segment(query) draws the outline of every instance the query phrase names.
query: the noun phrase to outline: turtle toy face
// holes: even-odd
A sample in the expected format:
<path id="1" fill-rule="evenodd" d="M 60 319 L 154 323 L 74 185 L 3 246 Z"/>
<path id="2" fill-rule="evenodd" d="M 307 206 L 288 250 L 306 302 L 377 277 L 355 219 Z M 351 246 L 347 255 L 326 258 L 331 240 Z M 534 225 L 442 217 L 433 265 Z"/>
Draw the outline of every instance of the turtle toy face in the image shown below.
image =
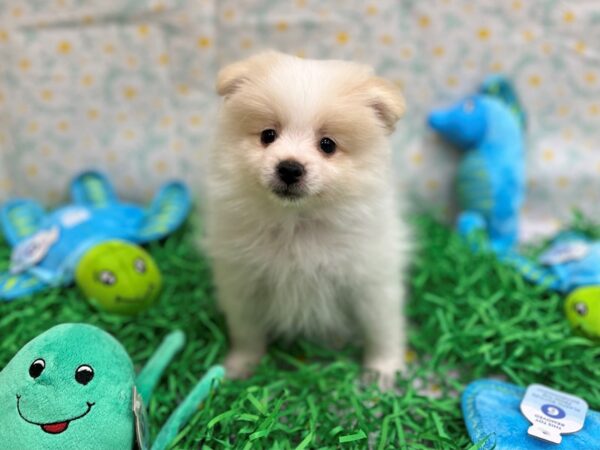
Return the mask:
<path id="1" fill-rule="evenodd" d="M 19 449 L 33 449 L 37 448 L 71 450 L 86 448 L 132 448 L 132 426 L 131 411 L 134 371 L 130 358 L 123 348 L 112 336 L 93 326 L 77 324 L 64 324 L 55 327 L 40 335 L 24 346 L 0 373 L 0 440 L 2 448 Z"/>
<path id="2" fill-rule="evenodd" d="M 568 297 L 565 303 L 565 312 L 568 319 L 573 328 L 580 330 L 584 334 L 593 338 L 600 339 L 600 286 L 589 286 L 579 288 L 572 292 Z"/>
<path id="3" fill-rule="evenodd" d="M 113 240 L 95 246 L 84 255 L 78 265 L 75 275 L 77 283 L 93 305 L 104 311 L 128 315 L 137 313 L 146 309 L 153 304 L 160 291 L 162 281 L 159 270 L 151 256 L 140 247 L 123 241 Z"/>

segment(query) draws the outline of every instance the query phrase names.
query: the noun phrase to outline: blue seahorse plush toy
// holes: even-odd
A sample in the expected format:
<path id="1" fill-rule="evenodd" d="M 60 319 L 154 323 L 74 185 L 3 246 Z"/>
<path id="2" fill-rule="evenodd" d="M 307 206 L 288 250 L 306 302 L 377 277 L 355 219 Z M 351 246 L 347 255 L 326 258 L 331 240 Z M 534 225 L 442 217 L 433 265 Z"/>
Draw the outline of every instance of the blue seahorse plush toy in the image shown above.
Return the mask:
<path id="1" fill-rule="evenodd" d="M 457 178 L 459 200 L 462 211 L 458 220 L 458 231 L 465 236 L 476 230 L 485 230 L 492 249 L 499 255 L 512 248 L 517 241 L 518 231 L 519 211 L 524 197 L 525 179 L 523 136 L 525 116 L 511 83 L 502 76 L 495 75 L 487 77 L 477 94 L 469 96 L 447 109 L 435 110 L 428 117 L 429 125 L 448 141 L 466 153 L 459 166 Z"/>
<path id="2" fill-rule="evenodd" d="M 189 193 L 185 185 L 178 182 L 168 183 L 161 188 L 148 208 L 119 201 L 112 186 L 102 174 L 89 170 L 77 177 L 71 184 L 72 203 L 47 214 L 36 201 L 22 199 L 10 201 L 0 209 L 0 225 L 8 242 L 13 248 L 9 273 L 0 274 L 0 300 L 10 300 L 39 291 L 51 286 L 63 285 L 71 283 L 82 260 L 86 261 L 85 265 L 98 283 L 102 283 L 114 289 L 114 298 L 106 299 L 114 302 L 117 312 L 132 313 L 128 310 L 134 302 L 143 302 L 145 297 L 156 294 L 159 285 L 157 273 L 149 256 L 137 245 L 164 237 L 181 225 L 188 213 L 191 205 Z M 106 267 L 108 254 L 112 258 L 110 270 L 120 266 L 120 273 L 115 274 Z M 123 311 L 119 311 L 118 304 L 125 305 Z M 109 246 L 103 251 L 98 251 L 100 246 Z M 128 279 L 129 283 L 119 282 Z M 115 251 L 116 247 L 124 251 Z"/>

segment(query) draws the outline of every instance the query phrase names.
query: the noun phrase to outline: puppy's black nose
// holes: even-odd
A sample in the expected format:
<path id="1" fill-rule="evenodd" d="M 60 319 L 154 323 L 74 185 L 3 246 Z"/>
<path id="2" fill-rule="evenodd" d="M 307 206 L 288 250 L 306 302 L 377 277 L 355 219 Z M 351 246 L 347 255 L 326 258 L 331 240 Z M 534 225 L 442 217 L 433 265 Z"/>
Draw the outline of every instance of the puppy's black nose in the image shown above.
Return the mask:
<path id="1" fill-rule="evenodd" d="M 295 161 L 291 160 L 286 160 L 279 163 L 277 167 L 277 173 L 281 181 L 282 181 L 287 185 L 291 185 L 298 182 L 302 177 L 305 173 L 305 169 L 303 165 Z"/>

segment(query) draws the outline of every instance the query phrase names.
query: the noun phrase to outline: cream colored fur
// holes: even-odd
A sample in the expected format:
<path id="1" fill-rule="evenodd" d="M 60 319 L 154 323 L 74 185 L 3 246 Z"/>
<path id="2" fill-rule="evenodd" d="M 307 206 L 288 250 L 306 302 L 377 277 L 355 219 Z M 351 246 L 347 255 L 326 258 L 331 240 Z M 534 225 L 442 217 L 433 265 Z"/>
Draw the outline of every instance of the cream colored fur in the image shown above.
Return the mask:
<path id="1" fill-rule="evenodd" d="M 390 146 L 387 137 L 404 111 L 403 98 L 393 84 L 375 76 L 369 67 L 349 62 L 306 60 L 274 52 L 266 52 L 226 67 L 218 75 L 217 90 L 224 99 L 208 171 L 209 183 L 206 217 L 207 232 L 206 245 L 213 262 L 219 303 L 226 316 L 231 347 L 225 363 L 230 378 L 247 376 L 265 353 L 268 340 L 278 337 L 291 338 L 302 336 L 331 343 L 358 337 L 364 344 L 364 366 L 378 373 L 382 387 L 391 387 L 396 372 L 404 369 L 405 323 L 403 313 L 404 292 L 402 278 L 407 260 L 408 235 L 398 207 Z M 272 193 L 277 164 L 284 160 L 294 160 L 304 165 L 306 173 L 302 186 L 304 196 L 298 199 L 283 199 Z M 328 156 L 319 149 L 319 141 L 325 135 L 337 143 L 337 152 Z M 278 139 L 266 147 L 261 144 L 260 135 L 264 129 L 277 129 Z"/>

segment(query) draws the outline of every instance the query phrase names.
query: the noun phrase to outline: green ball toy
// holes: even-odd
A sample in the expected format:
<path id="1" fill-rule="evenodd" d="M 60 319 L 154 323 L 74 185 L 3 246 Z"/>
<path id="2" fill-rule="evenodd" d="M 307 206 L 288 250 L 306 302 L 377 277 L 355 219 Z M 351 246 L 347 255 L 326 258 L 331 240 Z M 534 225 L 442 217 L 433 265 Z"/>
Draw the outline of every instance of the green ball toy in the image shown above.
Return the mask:
<path id="1" fill-rule="evenodd" d="M 75 278 L 80 288 L 94 306 L 103 311 L 126 315 L 132 315 L 140 312 L 151 306 L 159 294 L 162 284 L 161 274 L 156 264 L 150 255 L 142 248 L 124 241 L 112 240 L 93 247 L 83 256 L 76 269 Z"/>
<path id="2" fill-rule="evenodd" d="M 569 295 L 565 303 L 565 313 L 572 327 L 576 330 L 591 338 L 600 339 L 600 286 L 585 286 L 576 289 Z"/>

